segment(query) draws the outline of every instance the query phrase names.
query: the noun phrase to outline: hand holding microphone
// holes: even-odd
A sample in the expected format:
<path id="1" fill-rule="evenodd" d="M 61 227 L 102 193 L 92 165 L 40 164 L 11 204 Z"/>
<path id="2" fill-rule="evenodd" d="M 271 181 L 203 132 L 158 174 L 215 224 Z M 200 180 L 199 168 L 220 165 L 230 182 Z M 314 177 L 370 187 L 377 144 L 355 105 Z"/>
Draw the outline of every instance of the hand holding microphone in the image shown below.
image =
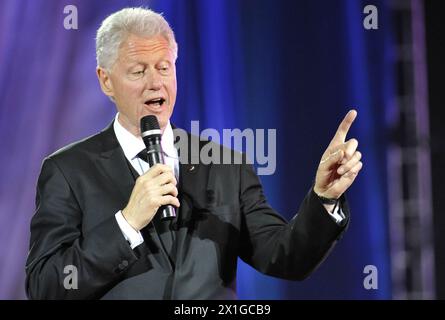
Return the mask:
<path id="1" fill-rule="evenodd" d="M 171 219 L 176 216 L 174 207 L 180 207 L 179 199 L 177 199 L 178 191 L 176 187 L 177 182 L 171 167 L 164 164 L 163 154 L 160 142 L 161 140 L 161 133 L 156 116 L 149 115 L 141 118 L 141 134 L 147 149 L 147 158 L 151 168 L 137 179 L 128 203 L 125 209 L 122 210 L 123 216 L 134 229 L 139 231 L 151 222 L 158 209 L 162 219 Z"/>

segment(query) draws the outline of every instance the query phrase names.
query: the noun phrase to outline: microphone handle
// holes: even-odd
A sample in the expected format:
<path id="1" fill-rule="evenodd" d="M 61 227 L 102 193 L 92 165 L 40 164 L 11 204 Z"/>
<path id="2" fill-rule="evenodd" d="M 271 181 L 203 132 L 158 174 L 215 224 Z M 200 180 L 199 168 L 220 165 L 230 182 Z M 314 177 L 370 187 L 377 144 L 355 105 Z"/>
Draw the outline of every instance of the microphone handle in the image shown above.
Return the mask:
<path id="1" fill-rule="evenodd" d="M 165 164 L 162 151 L 161 146 L 160 144 L 154 144 L 150 146 L 149 147 L 147 151 L 148 162 L 150 166 L 151 167 L 156 164 L 158 163 Z M 159 208 L 158 213 L 160 210 L 161 214 L 161 219 L 164 220 L 169 220 L 175 218 L 176 216 L 175 208 L 171 205 L 164 205 Z"/>

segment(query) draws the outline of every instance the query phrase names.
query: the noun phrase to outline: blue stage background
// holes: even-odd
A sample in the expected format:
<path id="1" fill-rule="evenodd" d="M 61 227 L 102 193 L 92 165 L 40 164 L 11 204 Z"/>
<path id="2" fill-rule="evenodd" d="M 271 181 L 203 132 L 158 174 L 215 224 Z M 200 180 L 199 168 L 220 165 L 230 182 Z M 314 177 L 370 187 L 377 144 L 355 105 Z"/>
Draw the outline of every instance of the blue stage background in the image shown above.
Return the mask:
<path id="1" fill-rule="evenodd" d="M 243 263 L 238 267 L 238 291 L 241 299 L 391 299 L 390 258 L 389 254 L 386 149 L 388 142 L 387 121 L 394 93 L 393 41 L 389 11 L 385 1 L 371 1 L 379 10 L 379 30 L 363 29 L 363 8 L 370 1 L 346 0 L 325 1 L 181 0 L 137 1 L 43 0 L 2 0 L 0 4 L 0 138 L 0 299 L 26 299 L 24 291 L 24 270 L 29 238 L 29 223 L 34 211 L 35 187 L 42 159 L 64 145 L 99 131 L 111 121 L 115 113 L 114 105 L 101 93 L 95 74 L 95 31 L 106 16 L 124 7 L 144 5 L 163 13 L 174 29 L 179 47 L 179 57 L 177 62 L 178 94 L 173 121 L 179 127 L 190 128 L 190 120 L 200 120 L 200 128 L 277 128 L 277 168 L 274 175 L 261 177 L 268 200 L 287 219 L 291 218 L 311 185 L 319 159 L 342 118 L 351 107 L 359 112 L 350 136 L 357 137 L 363 156 L 364 168 L 347 195 L 351 205 L 352 219 L 348 232 L 321 267 L 308 279 L 302 282 L 284 281 L 262 275 Z M 378 290 L 366 290 L 363 286 L 365 265 L 375 265 L 380 273 Z M 70 4 L 77 6 L 79 17 L 78 30 L 64 30 L 64 7 Z"/>

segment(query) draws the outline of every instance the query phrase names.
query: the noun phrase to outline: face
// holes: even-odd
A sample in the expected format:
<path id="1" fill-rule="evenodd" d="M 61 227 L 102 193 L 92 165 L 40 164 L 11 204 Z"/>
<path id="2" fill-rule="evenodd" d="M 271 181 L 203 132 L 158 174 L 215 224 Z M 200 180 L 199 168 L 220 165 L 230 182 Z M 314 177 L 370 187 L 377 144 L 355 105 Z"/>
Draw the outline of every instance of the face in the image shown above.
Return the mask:
<path id="1" fill-rule="evenodd" d="M 136 136 L 140 136 L 140 119 L 147 115 L 155 115 L 158 119 L 162 131 L 164 130 L 173 112 L 177 91 L 176 74 L 174 54 L 167 41 L 162 35 L 150 38 L 145 38 L 134 35 L 130 35 L 119 48 L 117 60 L 110 72 L 98 67 L 97 72 L 102 90 L 107 95 L 114 98 L 119 113 L 119 122 L 128 130 Z"/>

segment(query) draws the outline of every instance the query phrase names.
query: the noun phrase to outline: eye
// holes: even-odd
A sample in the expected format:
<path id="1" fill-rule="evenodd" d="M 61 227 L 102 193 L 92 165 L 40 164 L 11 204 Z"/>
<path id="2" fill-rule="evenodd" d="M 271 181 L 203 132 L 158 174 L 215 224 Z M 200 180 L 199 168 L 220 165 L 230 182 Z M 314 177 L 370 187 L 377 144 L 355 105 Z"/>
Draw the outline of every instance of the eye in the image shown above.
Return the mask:
<path id="1" fill-rule="evenodd" d="M 157 69 L 163 73 L 167 73 L 169 70 L 169 66 L 167 65 L 161 65 L 158 67 L 159 68 Z"/>
<path id="2" fill-rule="evenodd" d="M 132 74 L 135 75 L 143 75 L 145 71 L 144 70 L 140 70 L 140 71 L 133 72 Z"/>

